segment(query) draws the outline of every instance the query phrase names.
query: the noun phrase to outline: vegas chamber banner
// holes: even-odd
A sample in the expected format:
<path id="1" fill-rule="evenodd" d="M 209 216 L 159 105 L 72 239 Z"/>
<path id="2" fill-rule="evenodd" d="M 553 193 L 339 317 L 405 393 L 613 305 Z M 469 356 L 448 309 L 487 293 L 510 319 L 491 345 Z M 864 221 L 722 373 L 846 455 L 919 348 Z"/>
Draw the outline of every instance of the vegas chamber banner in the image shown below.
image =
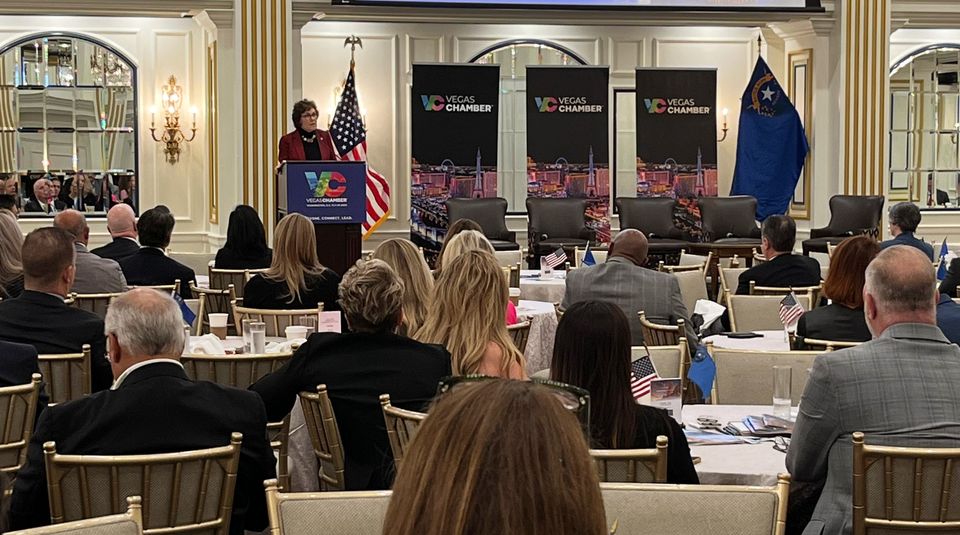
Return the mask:
<path id="1" fill-rule="evenodd" d="M 700 219 L 697 198 L 718 195 L 717 174 L 716 69 L 677 69 L 647 68 L 636 70 L 636 106 L 637 178 L 636 191 L 638 197 L 671 197 L 676 199 L 675 224 L 696 239 L 700 236 Z"/>
<path id="2" fill-rule="evenodd" d="M 414 64 L 412 93 L 411 239 L 418 245 L 435 254 L 439 249 L 448 224 L 445 203 L 448 198 L 476 198 L 497 196 L 499 65 L 451 64 Z"/>
<path id="3" fill-rule="evenodd" d="M 527 145 L 528 197 L 584 198 L 588 200 L 587 225 L 596 231 L 598 241 L 610 242 L 609 199 L 610 185 L 609 162 L 609 72 L 607 67 L 555 66 L 528 66 L 526 83 L 527 97 Z"/>

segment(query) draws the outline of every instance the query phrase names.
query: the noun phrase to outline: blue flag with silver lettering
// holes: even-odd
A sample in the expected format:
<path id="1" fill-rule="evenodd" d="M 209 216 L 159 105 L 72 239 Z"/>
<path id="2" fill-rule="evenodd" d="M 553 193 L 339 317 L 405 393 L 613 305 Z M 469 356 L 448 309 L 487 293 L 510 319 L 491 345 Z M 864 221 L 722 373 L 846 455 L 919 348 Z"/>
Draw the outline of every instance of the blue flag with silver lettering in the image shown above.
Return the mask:
<path id="1" fill-rule="evenodd" d="M 770 215 L 785 213 L 788 207 L 804 164 L 808 149 L 808 144 L 799 115 L 763 59 L 758 58 L 753 74 L 742 96 L 736 163 L 730 195 L 750 195 L 758 200 L 756 219 L 761 221 Z"/>

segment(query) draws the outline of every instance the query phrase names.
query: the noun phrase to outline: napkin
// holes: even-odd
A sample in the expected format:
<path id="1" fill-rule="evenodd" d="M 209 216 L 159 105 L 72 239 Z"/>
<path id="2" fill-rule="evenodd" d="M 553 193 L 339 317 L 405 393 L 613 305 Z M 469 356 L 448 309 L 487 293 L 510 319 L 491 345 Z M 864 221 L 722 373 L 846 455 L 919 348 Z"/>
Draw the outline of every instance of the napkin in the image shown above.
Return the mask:
<path id="1" fill-rule="evenodd" d="M 697 299 L 693 313 L 698 314 L 702 317 L 703 322 L 700 328 L 700 332 L 706 332 L 709 327 L 719 318 L 720 318 L 726 309 L 727 308 L 713 301 L 703 299 Z"/>
<path id="2" fill-rule="evenodd" d="M 216 335 L 211 334 L 207 334 L 200 337 L 195 341 L 190 341 L 190 352 L 195 354 L 224 355 L 226 354 L 224 347 L 220 340 Z"/>
<path id="3" fill-rule="evenodd" d="M 265 353 L 285 353 L 293 351 L 293 346 L 295 345 L 299 346 L 306 342 L 306 338 L 296 338 L 298 339 L 288 340 L 281 342 L 270 342 L 265 345 Z"/>

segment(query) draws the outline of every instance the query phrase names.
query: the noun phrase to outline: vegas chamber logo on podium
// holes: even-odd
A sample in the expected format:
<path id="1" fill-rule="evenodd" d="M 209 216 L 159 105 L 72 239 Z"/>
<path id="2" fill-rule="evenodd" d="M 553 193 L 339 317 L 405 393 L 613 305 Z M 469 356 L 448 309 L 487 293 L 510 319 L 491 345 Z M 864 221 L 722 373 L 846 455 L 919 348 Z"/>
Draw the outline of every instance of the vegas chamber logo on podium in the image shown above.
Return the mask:
<path id="1" fill-rule="evenodd" d="M 347 199 L 341 199 L 347 189 L 347 180 L 345 176 L 338 172 L 330 171 L 318 173 L 309 170 L 305 174 L 305 179 L 308 183 L 309 191 L 313 192 L 313 197 L 306 199 L 308 204 L 312 202 L 316 203 L 322 199 L 340 199 L 345 203 Z"/>

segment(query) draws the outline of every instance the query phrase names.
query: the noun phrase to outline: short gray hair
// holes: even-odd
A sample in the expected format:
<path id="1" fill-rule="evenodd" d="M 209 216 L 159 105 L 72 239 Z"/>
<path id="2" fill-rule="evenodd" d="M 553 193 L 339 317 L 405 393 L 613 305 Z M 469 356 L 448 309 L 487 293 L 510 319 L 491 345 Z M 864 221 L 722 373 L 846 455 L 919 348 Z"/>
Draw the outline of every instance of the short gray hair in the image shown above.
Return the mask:
<path id="1" fill-rule="evenodd" d="M 127 292 L 115 298 L 109 306 L 105 320 L 105 331 L 107 335 L 113 334 L 117 337 L 120 347 L 129 353 L 138 356 L 179 356 L 183 350 L 185 341 L 184 322 L 179 306 L 170 295 L 150 288 L 139 288 Z"/>
<path id="2" fill-rule="evenodd" d="M 882 250 L 866 268 L 865 279 L 865 290 L 877 300 L 881 308 L 893 312 L 934 312 L 934 294 L 936 290 L 936 276 L 931 262 L 927 256 L 914 247 L 905 245 L 897 245 Z"/>
<path id="3" fill-rule="evenodd" d="M 394 329 L 397 325 L 397 314 L 402 309 L 404 298 L 404 284 L 390 265 L 378 258 L 365 261 L 359 261 L 345 273 L 339 286 L 339 303 L 349 323 L 351 330 L 370 331 L 376 332 Z"/>

